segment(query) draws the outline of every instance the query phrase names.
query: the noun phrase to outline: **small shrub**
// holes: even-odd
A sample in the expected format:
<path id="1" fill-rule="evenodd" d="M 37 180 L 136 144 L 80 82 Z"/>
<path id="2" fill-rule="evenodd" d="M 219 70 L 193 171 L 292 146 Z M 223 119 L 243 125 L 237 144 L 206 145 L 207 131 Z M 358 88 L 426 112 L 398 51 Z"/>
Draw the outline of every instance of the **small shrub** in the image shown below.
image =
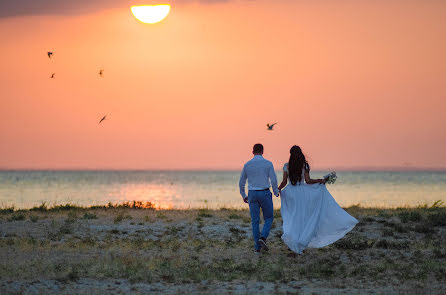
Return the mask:
<path id="1" fill-rule="evenodd" d="M 244 223 L 251 223 L 251 218 L 249 217 L 242 217 L 243 224 Z"/>
<path id="2" fill-rule="evenodd" d="M 350 235 L 333 244 L 334 247 L 340 249 L 349 250 L 347 249 L 354 250 L 363 250 L 372 247 L 374 241 L 358 235 Z"/>
<path id="3" fill-rule="evenodd" d="M 209 210 L 205 209 L 200 209 L 199 212 L 198 217 L 209 218 L 213 216 L 213 215 L 209 213 Z"/>
<path id="4" fill-rule="evenodd" d="M 431 234 L 436 232 L 434 228 L 428 224 L 424 223 L 420 224 L 418 224 L 414 227 L 414 231 L 420 233 L 422 233 Z"/>
<path id="5" fill-rule="evenodd" d="M 67 204 L 63 205 L 57 205 L 47 210 L 52 211 L 63 211 L 78 210 L 82 209 L 81 207 L 71 204 Z"/>
<path id="6" fill-rule="evenodd" d="M 399 250 L 404 249 L 408 249 L 409 247 L 409 242 L 402 242 L 390 241 L 385 239 L 381 239 L 376 242 L 374 246 L 377 248 L 390 249 L 397 249 Z"/>
<path id="7" fill-rule="evenodd" d="M 15 214 L 11 216 L 7 219 L 9 222 L 14 221 L 18 221 L 25 220 L 25 215 L 22 213 L 19 213 Z"/>
<path id="8" fill-rule="evenodd" d="M 202 243 L 198 244 L 198 245 L 194 247 L 194 251 L 198 253 L 199 252 L 205 248 L 206 248 L 205 244 L 203 243 Z"/>
<path id="9" fill-rule="evenodd" d="M 183 231 L 183 227 L 182 227 L 170 226 L 172 227 L 168 227 L 166 231 L 166 234 L 175 235 L 181 231 L 182 229 Z"/>
<path id="10" fill-rule="evenodd" d="M 444 201 L 440 200 L 438 200 L 434 202 L 430 208 L 431 209 L 445 208 L 444 207 Z"/>
<path id="11" fill-rule="evenodd" d="M 446 251 L 444 252 L 439 248 L 434 248 L 433 253 L 435 258 L 440 258 L 438 259 L 446 258 Z"/>
<path id="12" fill-rule="evenodd" d="M 392 230 L 385 228 L 382 233 L 382 236 L 387 237 L 394 236 L 394 234 Z"/>
<path id="13" fill-rule="evenodd" d="M 157 212 L 156 217 L 162 219 L 168 218 L 167 217 L 167 216 L 161 212 Z"/>
<path id="14" fill-rule="evenodd" d="M 59 235 L 70 234 L 72 233 L 72 229 L 69 223 L 64 223 L 59 229 L 58 233 Z"/>
<path id="15" fill-rule="evenodd" d="M 117 215 L 114 219 L 114 222 L 115 224 L 120 222 L 125 219 L 132 219 L 132 216 L 128 215 L 124 215 L 121 211 L 121 213 Z"/>
<path id="16" fill-rule="evenodd" d="M 392 216 L 387 212 L 383 210 L 379 210 L 378 213 L 378 215 L 379 217 L 388 218 Z"/>
<path id="17" fill-rule="evenodd" d="M 47 206 L 45 202 L 44 202 L 39 206 L 35 206 L 30 209 L 29 210 L 29 211 L 33 211 L 46 212 L 48 210 Z"/>
<path id="18" fill-rule="evenodd" d="M 35 215 L 31 215 L 30 218 L 30 220 L 34 223 L 38 221 L 39 217 Z"/>
<path id="19" fill-rule="evenodd" d="M 372 217 L 368 216 L 362 219 L 364 220 L 362 221 L 367 222 L 375 222 L 375 219 Z"/>
<path id="20" fill-rule="evenodd" d="M 446 211 L 444 210 L 440 211 L 434 212 L 428 215 L 427 218 L 430 225 L 435 226 L 446 226 Z"/>
<path id="21" fill-rule="evenodd" d="M 128 209 L 147 209 L 154 210 L 156 205 L 150 202 L 134 201 L 131 202 L 129 201 L 119 204 L 112 205 L 114 204 L 110 203 L 109 203 L 108 207 L 110 208 L 121 209 L 119 208 Z"/>
<path id="22" fill-rule="evenodd" d="M 232 233 L 238 235 L 238 234 L 242 234 L 246 233 L 246 231 L 238 229 L 239 228 L 232 227 L 228 230 Z"/>
<path id="23" fill-rule="evenodd" d="M 227 217 L 230 219 L 241 219 L 242 217 L 243 216 L 233 213 L 232 213 Z"/>
<path id="24" fill-rule="evenodd" d="M 89 236 L 85 237 L 82 241 L 82 244 L 89 246 L 94 246 L 96 244 L 96 240 L 93 238 Z"/>
<path id="25" fill-rule="evenodd" d="M 384 224 L 384 226 L 393 228 L 396 232 L 403 233 L 405 233 L 409 231 L 402 225 L 398 223 L 388 222 Z"/>
<path id="26" fill-rule="evenodd" d="M 73 281 L 77 281 L 79 278 L 79 274 L 77 270 L 78 269 L 72 268 L 68 273 L 66 278 L 68 279 L 66 280 Z"/>
<path id="27" fill-rule="evenodd" d="M 5 208 L 1 208 L 0 210 L 0 214 L 6 214 L 13 213 L 15 209 L 14 207 L 9 207 Z"/>
<path id="28" fill-rule="evenodd" d="M 73 223 L 77 221 L 77 214 L 74 212 L 69 212 L 66 220 L 64 221 L 67 223 Z"/>
<path id="29" fill-rule="evenodd" d="M 97 219 L 97 218 L 96 214 L 86 212 L 83 216 L 83 219 Z"/>
<path id="30" fill-rule="evenodd" d="M 421 221 L 422 217 L 421 213 L 417 211 L 411 211 L 405 210 L 407 211 L 400 212 L 399 215 L 401 222 L 406 223 L 409 221 L 416 222 L 417 222 Z"/>

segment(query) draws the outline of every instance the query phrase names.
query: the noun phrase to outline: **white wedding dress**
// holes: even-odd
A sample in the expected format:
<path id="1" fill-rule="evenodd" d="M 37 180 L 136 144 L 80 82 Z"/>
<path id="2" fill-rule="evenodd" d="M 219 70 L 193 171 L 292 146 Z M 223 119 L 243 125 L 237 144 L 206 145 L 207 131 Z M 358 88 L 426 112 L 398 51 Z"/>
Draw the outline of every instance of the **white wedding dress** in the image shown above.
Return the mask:
<path id="1" fill-rule="evenodd" d="M 281 191 L 281 213 L 283 221 L 283 232 L 282 239 L 291 250 L 297 253 L 301 254 L 305 248 L 321 248 L 337 241 L 354 228 L 358 221 L 339 206 L 327 189 L 325 185 L 317 184 L 308 184 L 304 183 L 304 171 L 302 171 L 302 182 L 292 186 L 288 178 L 288 185 Z M 284 171 L 288 172 L 288 162 L 284 167 Z"/>

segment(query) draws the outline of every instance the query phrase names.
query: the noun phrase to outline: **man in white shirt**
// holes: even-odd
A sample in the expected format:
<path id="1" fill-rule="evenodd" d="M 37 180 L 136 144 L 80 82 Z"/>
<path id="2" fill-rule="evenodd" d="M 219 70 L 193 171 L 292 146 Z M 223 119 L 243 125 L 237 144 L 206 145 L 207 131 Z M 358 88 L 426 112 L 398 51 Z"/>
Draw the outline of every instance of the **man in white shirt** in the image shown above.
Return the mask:
<path id="1" fill-rule="evenodd" d="M 266 241 L 269 234 L 273 220 L 273 208 L 272 195 L 269 189 L 271 185 L 274 193 L 278 198 L 279 194 L 277 183 L 277 180 L 273 165 L 271 162 L 263 158 L 263 144 L 255 144 L 253 148 L 254 157 L 244 165 L 239 181 L 240 193 L 242 195 L 244 202 L 249 204 L 250 213 L 252 222 L 252 229 L 255 246 L 255 253 L 259 253 L 262 248 L 267 251 L 269 250 Z M 260 208 L 262 209 L 264 221 L 264 224 L 261 235 L 259 230 L 260 212 Z M 245 188 L 246 180 L 248 180 L 248 196 L 246 195 Z"/>

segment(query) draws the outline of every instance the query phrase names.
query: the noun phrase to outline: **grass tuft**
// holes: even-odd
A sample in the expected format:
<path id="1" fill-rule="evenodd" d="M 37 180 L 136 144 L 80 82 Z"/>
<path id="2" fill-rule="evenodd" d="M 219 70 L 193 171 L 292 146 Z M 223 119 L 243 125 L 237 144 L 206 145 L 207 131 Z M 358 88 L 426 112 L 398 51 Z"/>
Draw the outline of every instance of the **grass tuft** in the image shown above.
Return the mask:
<path id="1" fill-rule="evenodd" d="M 15 209 L 14 207 L 7 207 L 5 208 L 0 208 L 0 214 L 7 214 L 14 213 Z"/>
<path id="2" fill-rule="evenodd" d="M 83 216 L 83 219 L 97 219 L 97 218 L 96 214 L 85 212 Z"/>
<path id="3" fill-rule="evenodd" d="M 29 217 L 32 222 L 34 223 L 38 221 L 39 217 L 35 215 L 30 215 Z"/>
<path id="4" fill-rule="evenodd" d="M 213 216 L 208 209 L 199 209 L 199 212 L 198 217 L 207 218 L 209 218 Z"/>
<path id="5" fill-rule="evenodd" d="M 22 213 L 18 213 L 13 215 L 6 219 L 10 222 L 14 221 L 18 221 L 25 220 L 26 218 L 24 214 Z"/>
<path id="6" fill-rule="evenodd" d="M 406 210 L 404 211 L 399 213 L 399 217 L 401 221 L 401 222 L 406 223 L 410 221 L 413 222 L 417 222 L 421 221 L 422 217 L 422 215 L 420 212 L 412 210 Z"/>
<path id="7" fill-rule="evenodd" d="M 29 211 L 33 211 L 44 212 L 48 211 L 48 208 L 45 202 L 42 202 L 40 206 L 36 206 L 31 208 L 30 210 L 29 208 Z"/>
<path id="8" fill-rule="evenodd" d="M 114 222 L 115 224 L 120 222 L 124 220 L 125 219 L 132 219 L 132 216 L 130 215 L 124 215 L 124 213 L 123 212 L 119 213 L 114 219 Z"/>
<path id="9" fill-rule="evenodd" d="M 233 213 L 232 213 L 227 217 L 230 219 L 241 219 L 242 217 L 243 216 Z"/>

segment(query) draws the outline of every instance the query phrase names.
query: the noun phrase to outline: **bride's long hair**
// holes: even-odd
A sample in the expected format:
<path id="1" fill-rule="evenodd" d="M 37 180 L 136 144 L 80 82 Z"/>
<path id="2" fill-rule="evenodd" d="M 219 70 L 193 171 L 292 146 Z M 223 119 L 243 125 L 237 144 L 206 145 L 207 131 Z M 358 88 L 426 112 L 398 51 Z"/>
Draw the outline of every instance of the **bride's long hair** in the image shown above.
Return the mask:
<path id="1" fill-rule="evenodd" d="M 296 145 L 295 145 L 291 147 L 290 152 L 290 156 L 288 166 L 288 172 L 290 181 L 292 185 L 296 185 L 296 184 L 301 182 L 302 180 L 302 170 L 305 169 L 305 171 L 309 172 L 310 171 L 310 167 L 300 147 Z"/>

